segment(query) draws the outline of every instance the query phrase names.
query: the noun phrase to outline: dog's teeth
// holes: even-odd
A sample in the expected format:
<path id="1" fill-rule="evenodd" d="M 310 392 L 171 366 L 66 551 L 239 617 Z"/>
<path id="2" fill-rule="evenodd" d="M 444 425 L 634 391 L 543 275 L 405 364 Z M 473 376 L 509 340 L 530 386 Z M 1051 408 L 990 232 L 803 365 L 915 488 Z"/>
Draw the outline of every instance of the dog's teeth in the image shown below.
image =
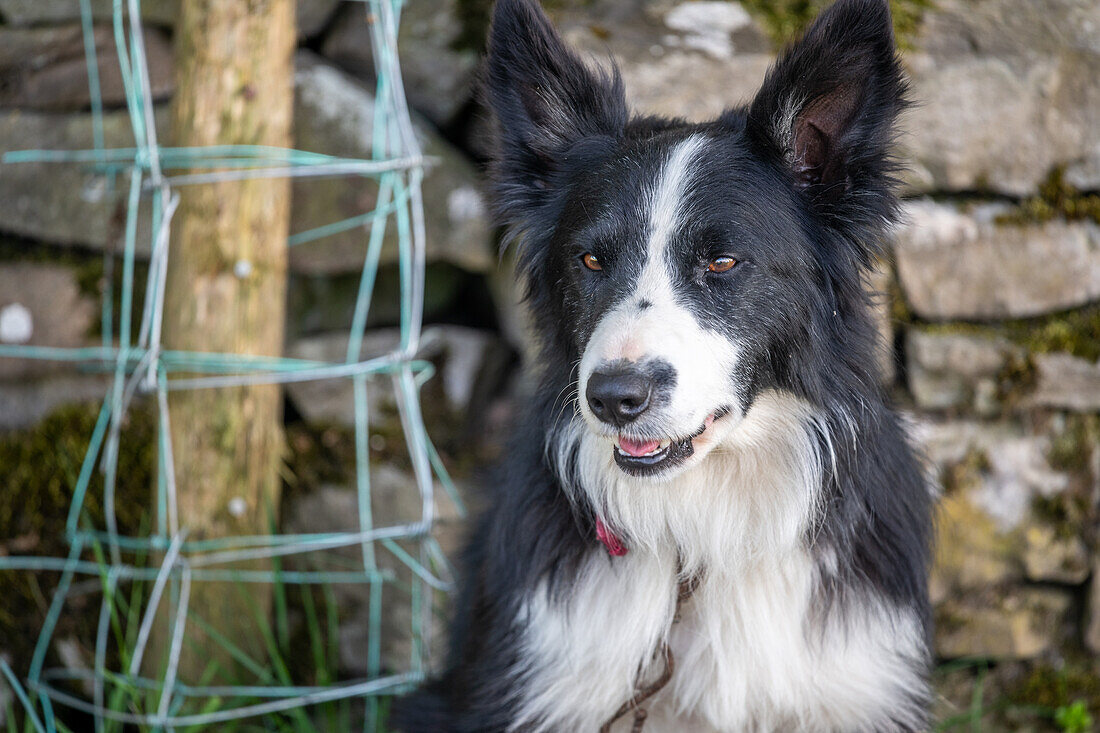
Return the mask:
<path id="1" fill-rule="evenodd" d="M 624 450 L 619 444 L 614 447 L 620 456 L 637 458 L 640 457 L 648 457 L 656 455 L 667 449 L 671 443 L 671 439 L 665 439 L 658 442 L 657 446 L 652 450 L 642 454 L 632 454 Z"/>

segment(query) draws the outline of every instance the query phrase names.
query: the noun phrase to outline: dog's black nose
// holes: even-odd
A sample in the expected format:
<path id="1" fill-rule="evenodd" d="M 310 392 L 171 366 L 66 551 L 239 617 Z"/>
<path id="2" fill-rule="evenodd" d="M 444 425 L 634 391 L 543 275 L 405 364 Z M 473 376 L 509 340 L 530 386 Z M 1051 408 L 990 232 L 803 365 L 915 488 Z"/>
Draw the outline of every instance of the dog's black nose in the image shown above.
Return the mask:
<path id="1" fill-rule="evenodd" d="M 589 378 L 586 389 L 586 397 L 593 413 L 600 420 L 620 427 L 636 419 L 649 407 L 651 394 L 654 386 L 654 379 L 637 371 L 630 370 L 607 373 L 595 371 Z"/>

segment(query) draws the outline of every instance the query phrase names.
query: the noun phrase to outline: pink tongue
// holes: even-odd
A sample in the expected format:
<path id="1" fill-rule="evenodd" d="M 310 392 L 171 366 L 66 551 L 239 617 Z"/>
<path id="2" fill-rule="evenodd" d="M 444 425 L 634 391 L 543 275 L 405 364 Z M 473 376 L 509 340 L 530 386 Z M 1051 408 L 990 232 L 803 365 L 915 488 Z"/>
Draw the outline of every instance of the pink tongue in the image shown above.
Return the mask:
<path id="1" fill-rule="evenodd" d="M 638 441 L 625 437 L 621 437 L 619 441 L 619 447 L 627 454 L 634 457 L 639 457 L 654 452 L 659 446 L 658 440 Z"/>

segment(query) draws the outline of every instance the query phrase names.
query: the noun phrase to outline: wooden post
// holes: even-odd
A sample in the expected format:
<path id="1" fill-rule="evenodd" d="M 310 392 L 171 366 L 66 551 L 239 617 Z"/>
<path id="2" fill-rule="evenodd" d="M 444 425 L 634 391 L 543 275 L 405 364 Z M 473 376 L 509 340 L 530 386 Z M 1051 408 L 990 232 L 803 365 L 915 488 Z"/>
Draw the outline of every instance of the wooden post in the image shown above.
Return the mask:
<path id="1" fill-rule="evenodd" d="M 290 189 L 287 179 L 260 179 L 182 186 L 173 225 L 164 316 L 164 345 L 170 349 L 278 356 L 282 353 L 285 316 Z M 177 72 L 173 116 L 174 145 L 199 146 L 235 144 L 290 147 L 293 102 L 294 0 L 182 0 L 176 36 Z M 280 389 L 268 386 L 173 392 L 169 402 L 180 520 L 190 531 L 188 540 L 243 534 L 268 534 L 277 516 L 283 443 Z M 233 583 L 194 583 L 189 607 L 262 663 L 265 658 L 254 612 Z M 188 625 L 179 679 L 193 683 L 212 660 L 228 667 L 229 661 L 194 623 Z M 262 614 L 270 612 L 270 587 L 247 584 L 244 588 Z M 166 641 L 163 626 L 158 640 Z"/>

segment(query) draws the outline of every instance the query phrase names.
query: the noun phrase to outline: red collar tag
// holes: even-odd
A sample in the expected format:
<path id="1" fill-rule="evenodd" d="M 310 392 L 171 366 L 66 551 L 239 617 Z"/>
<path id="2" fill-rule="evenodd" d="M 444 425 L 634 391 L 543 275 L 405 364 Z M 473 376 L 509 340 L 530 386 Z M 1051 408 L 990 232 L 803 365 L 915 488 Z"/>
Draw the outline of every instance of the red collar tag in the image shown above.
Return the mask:
<path id="1" fill-rule="evenodd" d="M 612 556 L 624 556 L 628 551 L 619 538 L 607 528 L 600 518 L 596 518 L 596 531 L 599 541 L 604 544 L 608 552 Z"/>

